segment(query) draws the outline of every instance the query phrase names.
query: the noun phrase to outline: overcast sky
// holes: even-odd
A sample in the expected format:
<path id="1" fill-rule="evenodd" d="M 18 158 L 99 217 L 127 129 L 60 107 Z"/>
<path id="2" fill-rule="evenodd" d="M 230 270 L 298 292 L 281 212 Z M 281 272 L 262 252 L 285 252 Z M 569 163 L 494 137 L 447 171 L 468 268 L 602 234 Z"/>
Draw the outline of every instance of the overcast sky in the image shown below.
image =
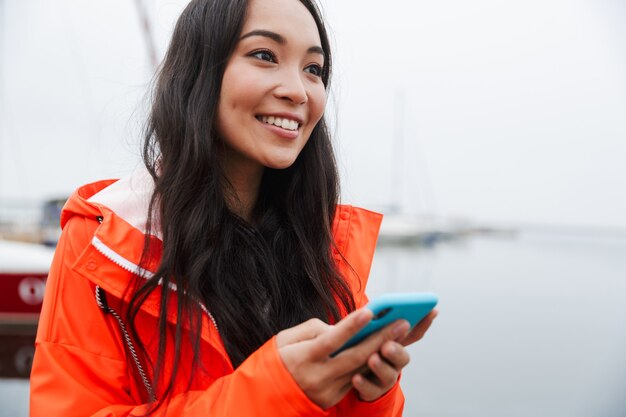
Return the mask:
<path id="1" fill-rule="evenodd" d="M 626 2 L 617 0 L 532 0 L 523 2 L 442 0 L 420 1 L 325 0 L 325 10 L 334 40 L 336 67 L 330 113 L 336 121 L 336 139 L 341 169 L 345 202 L 380 209 L 393 206 L 410 213 L 425 213 L 496 222 L 525 222 L 564 225 L 626 227 Z M 101 178 L 122 176 L 138 165 L 139 131 L 151 71 L 134 1 L 0 0 L 0 198 L 5 201 L 17 198 L 41 198 L 67 194 L 78 185 Z M 185 1 L 147 1 L 160 55 L 164 51 L 171 28 Z"/>

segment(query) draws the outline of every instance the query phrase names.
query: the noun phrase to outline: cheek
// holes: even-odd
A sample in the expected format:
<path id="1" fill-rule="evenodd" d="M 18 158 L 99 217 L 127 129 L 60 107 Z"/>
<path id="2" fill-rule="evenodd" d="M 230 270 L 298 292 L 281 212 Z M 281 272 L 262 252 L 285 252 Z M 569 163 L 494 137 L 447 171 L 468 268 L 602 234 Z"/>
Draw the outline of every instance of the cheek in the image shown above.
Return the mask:
<path id="1" fill-rule="evenodd" d="M 228 67 L 223 77 L 220 95 L 220 110 L 223 111 L 226 118 L 233 117 L 236 113 L 232 112 L 243 110 L 247 110 L 255 106 L 262 94 L 263 86 L 262 81 L 254 71 L 246 71 L 239 63 L 235 63 Z"/>
<path id="2" fill-rule="evenodd" d="M 230 85 L 224 84 L 221 92 L 220 93 L 218 108 L 219 113 L 223 119 L 228 119 L 233 117 L 237 114 L 235 112 L 241 108 L 245 107 L 245 97 L 240 90 L 237 85 Z"/>
<path id="3" fill-rule="evenodd" d="M 321 88 L 317 88 L 310 94 L 309 98 L 310 110 L 310 114 L 311 120 L 316 122 L 313 124 L 317 124 L 324 114 L 327 98 L 326 90 L 322 86 Z"/>

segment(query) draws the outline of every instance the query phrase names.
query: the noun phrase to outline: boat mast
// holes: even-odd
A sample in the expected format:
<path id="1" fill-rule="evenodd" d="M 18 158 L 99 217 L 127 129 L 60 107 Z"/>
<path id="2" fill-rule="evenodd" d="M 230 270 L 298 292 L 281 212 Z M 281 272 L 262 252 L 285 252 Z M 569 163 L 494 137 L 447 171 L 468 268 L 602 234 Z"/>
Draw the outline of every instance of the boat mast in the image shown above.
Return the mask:
<path id="1" fill-rule="evenodd" d="M 152 33 L 152 28 L 150 20 L 145 6 L 142 0 L 135 0 L 135 3 L 140 21 L 142 31 L 146 45 L 148 57 L 152 70 L 156 70 L 158 63 L 157 53 L 155 44 L 154 39 Z"/>
<path id="2" fill-rule="evenodd" d="M 6 156 L 7 152 L 4 150 L 6 138 L 6 127 L 5 100 L 6 95 L 5 86 L 5 67 L 6 63 L 5 54 L 5 33 L 6 29 L 5 6 L 5 0 L 0 0 L 0 165 L 4 166 L 5 162 L 3 161 L 2 155 Z M 0 200 L 2 195 L 2 181 L 0 181 Z"/>
<path id="3" fill-rule="evenodd" d="M 396 88 L 393 105 L 393 121 L 392 160 L 392 178 L 393 182 L 392 187 L 393 194 L 391 199 L 392 203 L 391 210 L 393 214 L 402 214 L 404 210 L 404 195 L 405 189 L 404 185 L 406 182 L 404 165 L 406 157 L 405 153 L 404 132 L 404 113 L 405 109 L 404 96 L 404 92 L 400 88 Z"/>

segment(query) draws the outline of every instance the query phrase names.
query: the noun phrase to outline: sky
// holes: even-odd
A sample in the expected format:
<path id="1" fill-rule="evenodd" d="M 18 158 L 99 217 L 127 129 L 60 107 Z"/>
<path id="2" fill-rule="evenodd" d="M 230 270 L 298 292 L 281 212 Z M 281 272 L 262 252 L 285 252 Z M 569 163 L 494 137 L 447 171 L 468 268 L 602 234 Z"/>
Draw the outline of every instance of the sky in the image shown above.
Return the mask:
<path id="1" fill-rule="evenodd" d="M 522 223 L 626 230 L 626 2 L 615 0 L 531 0 L 522 2 L 442 0 L 421 1 L 324 0 L 323 4 L 334 47 L 334 80 L 327 113 L 332 122 L 342 178 L 343 202 L 380 210 L 465 219 L 486 223 Z M 65 196 L 82 183 L 125 175 L 139 164 L 140 134 L 152 72 L 133 0 L 93 1 L 0 0 L 0 202 Z M 146 1 L 159 55 L 164 53 L 173 25 L 186 1 Z"/>

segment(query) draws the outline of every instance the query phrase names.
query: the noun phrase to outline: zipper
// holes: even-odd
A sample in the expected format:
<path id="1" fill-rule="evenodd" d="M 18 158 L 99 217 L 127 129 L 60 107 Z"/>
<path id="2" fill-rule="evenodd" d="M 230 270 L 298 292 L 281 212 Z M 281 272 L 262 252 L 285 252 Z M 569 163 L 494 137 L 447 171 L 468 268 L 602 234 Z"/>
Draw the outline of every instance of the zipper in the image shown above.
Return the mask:
<path id="1" fill-rule="evenodd" d="M 153 273 L 129 261 L 110 248 L 94 235 L 91 242 L 98 252 L 114 263 L 130 273 L 137 274 L 147 279 L 154 277 Z M 195 301 L 199 304 L 204 313 L 206 313 L 217 331 L 219 332 L 219 328 L 214 317 L 202 302 L 196 299 Z M 168 283 L 168 287 L 177 293 L 177 287 L 175 283 Z M 96 218 L 100 224 L 103 222 L 103 217 L 99 216 Z M 159 279 L 159 285 L 162 285 L 164 279 Z"/>
<path id="2" fill-rule="evenodd" d="M 129 351 L 144 385 L 145 388 L 151 402 L 156 402 L 156 396 L 148 377 L 142 365 L 131 338 L 127 330 L 123 320 L 119 314 L 109 306 L 106 300 L 106 293 L 98 286 L 95 287 L 95 296 L 97 305 L 103 310 L 105 314 L 111 314 L 117 321 L 127 347 Z"/>

